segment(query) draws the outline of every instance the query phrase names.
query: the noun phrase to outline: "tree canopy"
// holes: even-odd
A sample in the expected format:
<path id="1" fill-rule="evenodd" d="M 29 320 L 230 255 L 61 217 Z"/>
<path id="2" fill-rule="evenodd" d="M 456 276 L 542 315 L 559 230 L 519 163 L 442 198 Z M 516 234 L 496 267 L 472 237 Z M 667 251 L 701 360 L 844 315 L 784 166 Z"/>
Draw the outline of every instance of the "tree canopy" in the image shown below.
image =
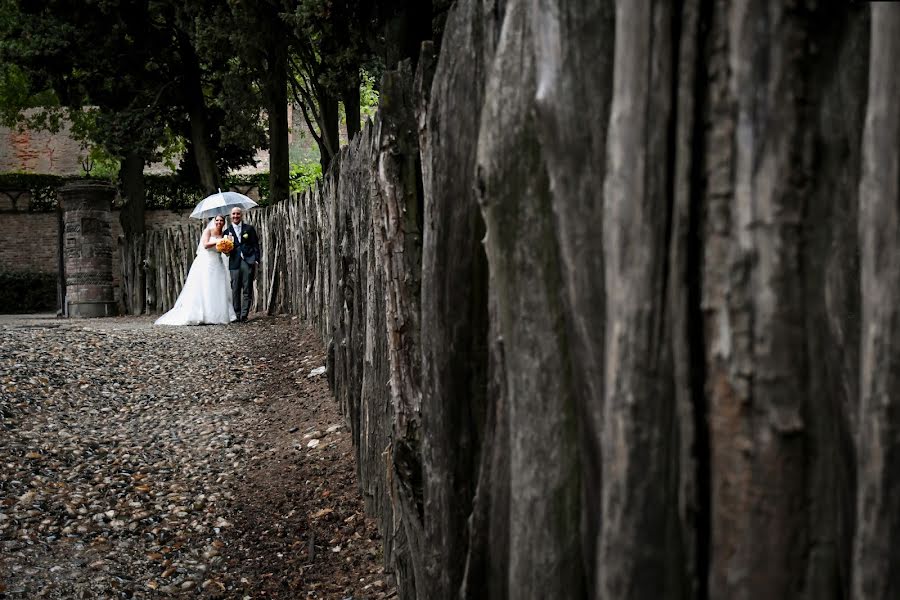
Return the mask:
<path id="1" fill-rule="evenodd" d="M 147 163 L 181 155 L 179 175 L 213 193 L 227 172 L 253 163 L 258 148 L 270 150 L 270 195 L 273 200 L 285 199 L 290 191 L 289 125 L 287 114 L 289 102 L 298 105 L 318 148 L 322 173 L 327 170 L 339 150 L 339 127 L 343 115 L 350 138 L 361 128 L 361 88 L 370 102 L 373 84 L 385 63 L 398 58 L 396 49 L 430 36 L 430 21 L 422 20 L 428 30 L 412 36 L 407 0 L 236 0 L 219 4 L 204 0 L 0 0 L 0 118 L 7 123 L 24 123 L 30 127 L 55 129 L 64 117 L 71 120 L 73 134 L 105 156 L 120 163 L 119 176 L 128 209 L 122 218 L 126 231 L 143 231 L 143 169 Z"/>

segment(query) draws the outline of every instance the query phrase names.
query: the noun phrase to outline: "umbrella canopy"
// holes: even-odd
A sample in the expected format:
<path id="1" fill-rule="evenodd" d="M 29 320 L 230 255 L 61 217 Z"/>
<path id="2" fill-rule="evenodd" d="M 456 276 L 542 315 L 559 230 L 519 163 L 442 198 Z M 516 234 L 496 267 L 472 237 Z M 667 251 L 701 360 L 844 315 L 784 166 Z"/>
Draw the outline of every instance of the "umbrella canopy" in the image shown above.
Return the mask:
<path id="1" fill-rule="evenodd" d="M 222 192 L 221 191 L 204 199 L 195 207 L 190 216 L 191 218 L 204 219 L 208 219 L 220 215 L 227 215 L 235 206 L 245 210 L 256 207 L 257 203 L 245 195 L 235 192 L 230 191 Z"/>

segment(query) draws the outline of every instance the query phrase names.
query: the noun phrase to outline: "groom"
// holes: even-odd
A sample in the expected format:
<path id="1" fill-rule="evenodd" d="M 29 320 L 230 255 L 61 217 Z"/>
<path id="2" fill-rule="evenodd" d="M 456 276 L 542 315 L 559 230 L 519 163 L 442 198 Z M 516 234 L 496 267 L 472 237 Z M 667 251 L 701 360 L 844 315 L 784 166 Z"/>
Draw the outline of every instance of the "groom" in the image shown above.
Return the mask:
<path id="1" fill-rule="evenodd" d="M 260 256 L 260 250 L 259 239 L 256 231 L 251 225 L 242 222 L 242 209 L 235 207 L 230 212 L 231 222 L 223 235 L 232 235 L 234 242 L 234 248 L 229 255 L 229 266 L 234 310 L 239 322 L 246 322 L 252 298 L 252 286 Z"/>

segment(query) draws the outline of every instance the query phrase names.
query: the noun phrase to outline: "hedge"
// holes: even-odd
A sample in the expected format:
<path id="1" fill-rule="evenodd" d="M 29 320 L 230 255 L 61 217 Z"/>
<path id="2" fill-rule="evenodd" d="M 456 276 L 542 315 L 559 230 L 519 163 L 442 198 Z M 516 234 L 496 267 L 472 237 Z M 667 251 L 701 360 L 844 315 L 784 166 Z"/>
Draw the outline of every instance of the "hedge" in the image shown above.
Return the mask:
<path id="1" fill-rule="evenodd" d="M 0 190 L 28 190 L 31 197 L 28 208 L 28 212 L 48 212 L 56 209 L 57 203 L 57 189 L 68 182 L 83 179 L 79 177 L 70 177 L 44 174 L 22 173 L 0 173 Z"/>
<path id="2" fill-rule="evenodd" d="M 13 271 L 0 271 L 0 313 L 4 314 L 57 311 L 57 274 Z"/>

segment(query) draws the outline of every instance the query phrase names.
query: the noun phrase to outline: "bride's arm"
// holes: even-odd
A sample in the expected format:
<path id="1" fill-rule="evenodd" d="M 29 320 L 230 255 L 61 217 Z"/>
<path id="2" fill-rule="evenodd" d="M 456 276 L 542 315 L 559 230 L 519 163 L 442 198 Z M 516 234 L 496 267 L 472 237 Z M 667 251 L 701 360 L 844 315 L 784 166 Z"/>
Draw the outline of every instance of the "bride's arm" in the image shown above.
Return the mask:
<path id="1" fill-rule="evenodd" d="M 211 232 L 208 228 L 203 234 L 201 240 L 203 247 L 207 249 L 215 247 L 217 241 L 210 241 Z"/>

